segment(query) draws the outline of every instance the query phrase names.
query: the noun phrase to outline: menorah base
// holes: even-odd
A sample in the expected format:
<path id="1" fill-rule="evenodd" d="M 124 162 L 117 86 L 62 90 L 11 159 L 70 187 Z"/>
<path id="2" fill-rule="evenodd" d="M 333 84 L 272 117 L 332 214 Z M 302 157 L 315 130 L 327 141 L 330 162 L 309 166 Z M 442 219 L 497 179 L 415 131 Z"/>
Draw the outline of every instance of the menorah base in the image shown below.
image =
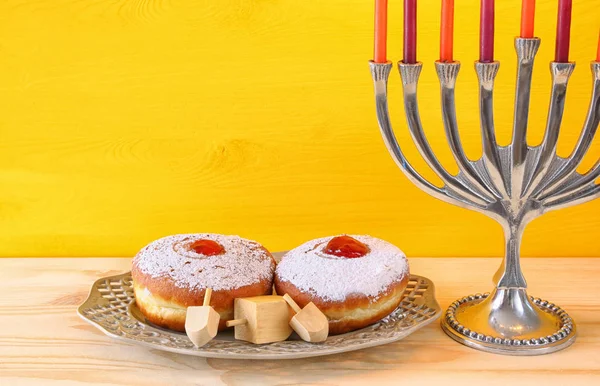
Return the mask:
<path id="1" fill-rule="evenodd" d="M 473 348 L 488 352 L 509 355 L 539 355 L 551 353 L 569 347 L 576 339 L 576 327 L 570 316 L 558 306 L 538 298 L 529 297 L 524 289 L 516 288 L 514 289 L 496 289 L 490 294 L 478 294 L 465 297 L 452 303 L 447 310 L 441 324 L 443 329 L 450 337 L 458 342 Z"/>

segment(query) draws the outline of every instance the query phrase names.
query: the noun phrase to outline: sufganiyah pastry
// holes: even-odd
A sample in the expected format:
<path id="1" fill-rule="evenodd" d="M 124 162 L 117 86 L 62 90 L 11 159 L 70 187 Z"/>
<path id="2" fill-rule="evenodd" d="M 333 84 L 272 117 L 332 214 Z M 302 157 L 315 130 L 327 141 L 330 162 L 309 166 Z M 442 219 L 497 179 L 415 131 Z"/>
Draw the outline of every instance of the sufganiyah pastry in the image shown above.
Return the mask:
<path id="1" fill-rule="evenodd" d="M 405 254 L 398 248 L 392 244 L 377 238 L 362 235 L 342 236 L 319 238 L 305 243 L 287 253 L 276 267 L 274 283 L 276 292 L 281 295 L 288 294 L 302 308 L 312 301 L 329 319 L 329 334 L 341 334 L 367 326 L 374 323 L 388 315 L 398 307 L 409 279 L 409 266 Z"/>
<path id="2" fill-rule="evenodd" d="M 234 299 L 272 294 L 273 277 L 275 268 L 275 261 L 269 251 L 257 242 L 230 235 L 206 234 L 182 234 L 165 237 L 152 242 L 141 250 L 133 260 L 132 273 L 134 292 L 137 306 L 149 321 L 156 325 L 178 331 L 185 331 L 185 319 L 187 307 L 202 305 L 206 288 L 212 288 L 212 294 L 210 304 L 220 315 L 219 331 L 224 329 L 226 320 L 233 319 Z"/>

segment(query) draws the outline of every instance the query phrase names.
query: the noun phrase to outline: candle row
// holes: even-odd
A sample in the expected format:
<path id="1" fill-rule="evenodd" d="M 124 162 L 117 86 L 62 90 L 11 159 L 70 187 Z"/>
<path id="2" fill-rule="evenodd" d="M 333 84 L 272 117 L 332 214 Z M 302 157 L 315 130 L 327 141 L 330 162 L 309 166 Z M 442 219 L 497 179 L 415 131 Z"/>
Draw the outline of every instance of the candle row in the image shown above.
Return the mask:
<path id="1" fill-rule="evenodd" d="M 480 62 L 494 62 L 494 26 L 495 0 L 481 0 L 480 17 Z M 558 14 L 555 53 L 555 62 L 569 62 L 570 35 L 572 7 L 572 0 L 558 0 Z M 403 63 L 412 64 L 417 62 L 416 56 L 417 38 L 417 0 L 404 0 L 404 54 Z M 454 0 L 441 0 L 440 56 L 440 62 L 453 62 Z M 385 63 L 387 59 L 386 53 L 387 45 L 387 12 L 388 0 L 375 0 L 375 40 L 374 63 Z M 534 38 L 535 0 L 522 0 L 520 38 Z M 596 61 L 600 62 L 600 36 L 598 42 L 598 49 Z"/>

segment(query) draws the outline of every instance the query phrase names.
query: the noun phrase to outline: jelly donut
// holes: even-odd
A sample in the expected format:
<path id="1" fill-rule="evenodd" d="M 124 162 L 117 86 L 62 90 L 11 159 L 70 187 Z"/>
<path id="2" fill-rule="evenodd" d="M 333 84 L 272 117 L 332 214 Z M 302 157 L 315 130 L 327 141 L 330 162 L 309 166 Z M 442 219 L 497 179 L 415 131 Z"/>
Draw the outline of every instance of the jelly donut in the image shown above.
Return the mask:
<path id="1" fill-rule="evenodd" d="M 388 315 L 398 307 L 409 279 L 409 267 L 405 254 L 395 246 L 385 241 L 369 236 L 351 236 L 343 235 L 312 240 L 288 252 L 277 266 L 274 280 L 276 292 L 281 295 L 288 293 L 302 308 L 311 301 L 329 318 L 329 334 L 340 334 L 364 327 L 374 323 Z"/>
<path id="2" fill-rule="evenodd" d="M 212 288 L 211 306 L 220 314 L 221 320 L 219 330 L 225 328 L 225 322 L 233 318 L 234 298 L 248 297 L 272 294 L 273 275 L 275 267 L 275 262 L 271 254 L 259 243 L 238 237 L 213 234 L 182 234 L 161 238 L 144 247 L 133 260 L 132 269 L 133 284 L 136 303 L 139 309 L 152 324 L 178 331 L 185 331 L 186 307 L 202 305 L 206 288 Z"/>

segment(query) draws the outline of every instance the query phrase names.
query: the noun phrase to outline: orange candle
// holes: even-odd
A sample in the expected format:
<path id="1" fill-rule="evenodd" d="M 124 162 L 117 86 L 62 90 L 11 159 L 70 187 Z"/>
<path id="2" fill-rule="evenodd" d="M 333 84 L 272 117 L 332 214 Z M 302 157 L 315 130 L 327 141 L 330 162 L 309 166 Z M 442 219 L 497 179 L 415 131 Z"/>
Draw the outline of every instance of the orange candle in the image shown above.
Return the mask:
<path id="1" fill-rule="evenodd" d="M 387 55 L 386 51 L 387 47 L 387 12 L 388 0 L 375 0 L 375 22 L 374 45 L 374 63 L 386 63 L 387 59 Z"/>
<path id="2" fill-rule="evenodd" d="M 440 44 L 440 62 L 453 62 L 453 38 L 454 16 L 454 0 L 442 0 Z"/>
<path id="3" fill-rule="evenodd" d="M 600 62 L 600 34 L 599 32 L 599 36 L 597 52 L 596 62 Z"/>
<path id="4" fill-rule="evenodd" d="M 535 8 L 535 0 L 522 0 L 521 30 L 520 37 L 525 38 L 534 38 L 534 30 Z"/>

